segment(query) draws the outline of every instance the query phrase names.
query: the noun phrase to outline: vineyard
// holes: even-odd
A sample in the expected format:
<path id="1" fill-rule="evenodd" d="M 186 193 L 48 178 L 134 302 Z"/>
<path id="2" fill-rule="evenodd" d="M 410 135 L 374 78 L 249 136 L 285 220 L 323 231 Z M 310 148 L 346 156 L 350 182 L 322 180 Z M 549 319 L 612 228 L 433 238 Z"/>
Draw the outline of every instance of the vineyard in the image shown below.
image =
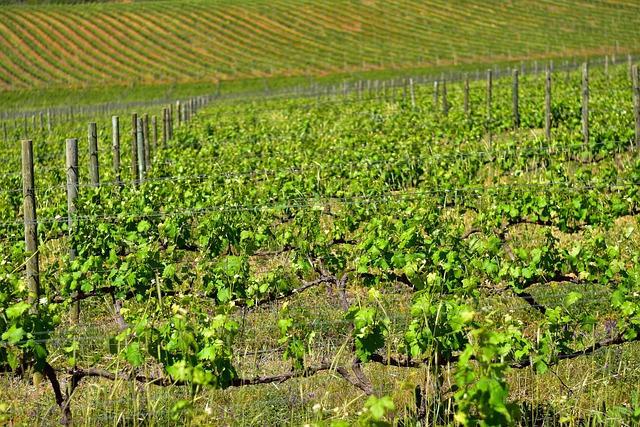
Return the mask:
<path id="1" fill-rule="evenodd" d="M 5 90 L 171 83 L 279 76 L 317 76 L 339 72 L 359 73 L 368 70 L 393 69 L 550 57 L 639 52 L 640 7 L 633 2 L 607 1 L 576 2 L 567 0 L 527 2 L 500 1 L 493 4 L 478 0 L 455 3 L 439 0 L 420 2 L 379 0 L 323 1 L 190 0 L 174 1 L 87 4 L 81 5 L 1 6 L 0 11 L 0 89 Z"/>
<path id="2" fill-rule="evenodd" d="M 501 77 L 490 73 L 458 79 L 379 81 L 310 89 L 304 94 L 223 101 L 211 98 L 134 117 L 104 117 L 91 124 L 80 125 L 57 118 L 51 126 L 33 126 L 29 141 L 18 142 L 23 129 L 10 127 L 1 150 L 6 172 L 0 175 L 0 227 L 3 241 L 0 268 L 1 379 L 0 418 L 9 424 L 166 425 L 485 425 L 631 425 L 640 421 L 638 339 L 640 330 L 638 209 L 640 100 L 636 67 L 608 65 L 535 72 L 511 69 Z"/>

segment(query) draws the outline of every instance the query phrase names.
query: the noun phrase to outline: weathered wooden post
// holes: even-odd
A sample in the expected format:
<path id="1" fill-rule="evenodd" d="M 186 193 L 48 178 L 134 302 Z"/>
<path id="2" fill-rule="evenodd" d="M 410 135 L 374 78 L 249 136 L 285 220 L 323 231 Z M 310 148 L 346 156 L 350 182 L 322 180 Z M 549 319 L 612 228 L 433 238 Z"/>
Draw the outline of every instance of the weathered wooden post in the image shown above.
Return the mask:
<path id="1" fill-rule="evenodd" d="M 551 142 L 551 71 L 548 65 L 545 70 L 545 138 L 548 146 Z"/>
<path id="2" fill-rule="evenodd" d="M 135 185 L 137 181 L 136 177 L 138 173 L 138 159 L 137 154 L 138 150 L 137 143 L 137 113 L 133 113 L 132 118 L 131 137 L 132 141 L 131 150 L 131 178 Z"/>
<path id="3" fill-rule="evenodd" d="M 167 119 L 168 113 L 167 108 L 163 108 L 162 113 L 163 114 L 162 121 L 162 139 L 163 147 L 165 150 L 167 146 L 168 132 L 168 117 Z"/>
<path id="4" fill-rule="evenodd" d="M 588 125 L 589 107 L 588 75 L 588 64 L 584 63 L 582 67 L 582 127 L 583 143 L 585 146 L 589 144 L 589 129 Z"/>
<path id="5" fill-rule="evenodd" d="M 78 185 L 78 139 L 66 139 L 66 172 L 67 178 L 68 224 L 68 231 L 70 238 L 72 234 L 74 226 L 74 214 L 76 209 L 75 202 L 78 193 L 77 189 Z M 71 298 L 75 300 L 72 305 L 70 314 L 73 321 L 78 323 L 79 319 L 80 308 L 79 293 L 77 289 L 72 292 Z M 74 261 L 76 254 L 75 248 L 70 242 L 69 249 L 69 257 L 70 261 Z"/>
<path id="6" fill-rule="evenodd" d="M 97 132 L 97 126 L 95 122 L 93 122 L 88 124 L 88 139 L 89 145 L 90 167 L 90 179 L 92 187 L 99 186 L 100 181 L 99 178 L 99 160 L 98 155 Z"/>
<path id="7" fill-rule="evenodd" d="M 433 85 L 434 89 L 433 96 L 434 112 L 436 112 L 438 111 L 438 107 L 439 89 L 439 81 L 437 80 L 435 80 Z"/>
<path id="8" fill-rule="evenodd" d="M 112 116 L 112 140 L 113 160 L 114 174 L 116 182 L 116 185 L 121 186 L 120 167 L 120 135 L 119 116 Z"/>
<path id="9" fill-rule="evenodd" d="M 171 105 L 167 108 L 168 114 L 168 134 L 167 136 L 169 141 L 173 141 L 173 109 Z"/>
<path id="10" fill-rule="evenodd" d="M 150 138 L 149 137 L 149 122 L 148 115 L 146 112 L 143 117 L 143 134 L 145 154 L 145 172 L 149 171 L 151 162 Z"/>
<path id="11" fill-rule="evenodd" d="M 468 72 L 466 75 L 465 73 L 464 88 L 464 112 L 466 117 L 468 118 L 469 116 L 469 77 Z"/>
<path id="12" fill-rule="evenodd" d="M 449 108 L 447 100 L 447 93 L 446 80 L 443 76 L 442 81 L 442 110 L 443 116 L 447 117 L 448 115 L 448 110 Z"/>
<path id="13" fill-rule="evenodd" d="M 140 185 L 144 184 L 145 172 L 146 174 L 145 159 L 146 159 L 144 150 L 145 146 L 143 132 L 144 134 L 143 127 L 144 127 L 143 120 L 139 117 L 137 125 L 137 146 L 138 168 L 138 177 Z"/>
<path id="14" fill-rule="evenodd" d="M 492 149 L 492 116 L 491 112 L 492 96 L 492 70 L 488 68 L 487 73 L 487 121 L 488 133 L 489 151 L 493 150 Z"/>
<path id="15" fill-rule="evenodd" d="M 635 131 L 635 150 L 638 150 L 640 147 L 640 80 L 639 76 L 638 65 L 633 65 L 632 70 L 633 89 L 634 107 Z"/>
<path id="16" fill-rule="evenodd" d="M 409 83 L 410 81 L 410 91 L 412 110 L 414 111 L 416 107 L 415 95 L 414 84 L 413 78 L 410 78 Z"/>
<path id="17" fill-rule="evenodd" d="M 23 203 L 25 234 L 25 248 L 28 258 L 26 262 L 26 276 L 27 286 L 29 290 L 28 302 L 32 305 L 30 311 L 36 314 L 40 295 L 39 262 L 37 231 L 36 203 L 34 177 L 33 156 L 33 145 L 32 140 L 22 140 L 22 168 L 23 190 Z"/>
<path id="18" fill-rule="evenodd" d="M 514 130 L 517 131 L 520 125 L 519 104 L 519 73 L 517 68 L 512 71 L 513 78 L 512 99 L 513 116 L 514 124 Z"/>
<path id="19" fill-rule="evenodd" d="M 154 114 L 154 116 L 152 116 L 153 139 L 153 148 L 154 152 L 157 152 L 158 134 L 157 118 Z"/>

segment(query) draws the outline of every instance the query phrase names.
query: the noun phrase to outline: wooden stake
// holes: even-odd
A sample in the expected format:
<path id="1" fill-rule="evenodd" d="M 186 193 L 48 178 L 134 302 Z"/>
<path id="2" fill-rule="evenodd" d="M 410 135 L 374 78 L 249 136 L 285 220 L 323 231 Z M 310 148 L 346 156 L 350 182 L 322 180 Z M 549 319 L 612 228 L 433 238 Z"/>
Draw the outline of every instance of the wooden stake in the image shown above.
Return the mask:
<path id="1" fill-rule="evenodd" d="M 95 122 L 93 122 L 88 124 L 88 139 L 89 145 L 90 167 L 90 180 L 93 187 L 99 186 L 99 160 L 98 156 L 97 133 L 97 126 Z"/>
<path id="2" fill-rule="evenodd" d="M 640 80 L 639 76 L 638 65 L 633 65 L 632 68 L 633 92 L 634 104 L 635 132 L 635 148 L 637 151 L 640 147 Z"/>
<path id="3" fill-rule="evenodd" d="M 492 149 L 492 116 L 491 112 L 492 96 L 492 70 L 488 68 L 487 73 L 487 120 L 489 144 L 489 151 L 493 150 Z"/>
<path id="4" fill-rule="evenodd" d="M 517 69 L 512 70 L 513 79 L 512 100 L 513 115 L 514 125 L 514 130 L 518 130 L 520 124 L 519 105 L 519 73 Z"/>
<path id="5" fill-rule="evenodd" d="M 551 142 L 551 71 L 548 65 L 545 70 L 545 138 L 548 146 Z"/>
<path id="6" fill-rule="evenodd" d="M 588 64 L 584 63 L 582 67 L 582 127 L 583 143 L 585 146 L 589 144 L 589 129 L 588 125 L 589 107 L 588 75 Z"/>
<path id="7" fill-rule="evenodd" d="M 33 145 L 32 140 L 22 140 L 22 168 L 23 190 L 23 204 L 25 232 L 25 248 L 28 258 L 26 264 L 26 279 L 29 292 L 28 301 L 32 306 L 30 311 L 36 314 L 40 295 L 39 262 L 37 231 L 36 204 L 34 178 L 33 153 Z"/>
<path id="8" fill-rule="evenodd" d="M 132 118 L 131 137 L 132 141 L 131 150 L 131 178 L 134 182 L 134 185 L 137 181 L 138 171 L 138 164 L 137 149 L 138 151 L 137 142 L 137 113 L 133 113 Z"/>
<path id="9" fill-rule="evenodd" d="M 121 186 L 120 167 L 120 137 L 119 116 L 112 116 L 112 140 L 113 160 L 114 174 L 117 186 Z"/>
<path id="10" fill-rule="evenodd" d="M 145 148 L 144 139 L 144 135 L 143 126 L 144 128 L 143 120 L 139 117 L 137 124 L 137 146 L 138 168 L 138 178 L 141 185 L 145 182 L 144 181 L 146 171 L 145 160 L 146 158 L 144 148 Z"/>
<path id="11" fill-rule="evenodd" d="M 70 238 L 73 232 L 74 224 L 75 203 L 78 193 L 77 189 L 78 185 L 78 139 L 66 139 L 66 164 L 68 211 L 68 231 Z M 77 289 L 72 292 L 71 297 L 77 299 L 72 304 L 70 315 L 73 321 L 77 323 L 79 321 L 80 305 L 80 301 L 78 300 L 79 290 Z M 69 248 L 69 257 L 70 261 L 75 260 L 76 252 L 74 247 L 70 243 Z"/>

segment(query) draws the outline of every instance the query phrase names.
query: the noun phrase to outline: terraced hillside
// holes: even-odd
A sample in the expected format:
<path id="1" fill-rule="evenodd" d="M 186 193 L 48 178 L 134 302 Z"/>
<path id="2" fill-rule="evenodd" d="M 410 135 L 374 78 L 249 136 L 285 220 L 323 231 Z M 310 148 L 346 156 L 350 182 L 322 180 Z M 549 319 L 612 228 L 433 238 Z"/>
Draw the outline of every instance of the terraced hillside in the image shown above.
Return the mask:
<path id="1" fill-rule="evenodd" d="M 555 55 L 582 55 L 596 53 L 622 53 L 640 50 L 640 3 L 629 1 L 611 0 L 589 1 L 582 0 L 506 1 L 469 0 L 455 3 L 444 0 L 415 1 L 411 0 L 268 0 L 191 0 L 133 3 L 118 3 L 65 6 L 0 6 L 0 89 L 52 86 L 190 81 L 276 75 L 315 75 L 340 71 L 449 64 L 487 60 L 517 59 Z"/>

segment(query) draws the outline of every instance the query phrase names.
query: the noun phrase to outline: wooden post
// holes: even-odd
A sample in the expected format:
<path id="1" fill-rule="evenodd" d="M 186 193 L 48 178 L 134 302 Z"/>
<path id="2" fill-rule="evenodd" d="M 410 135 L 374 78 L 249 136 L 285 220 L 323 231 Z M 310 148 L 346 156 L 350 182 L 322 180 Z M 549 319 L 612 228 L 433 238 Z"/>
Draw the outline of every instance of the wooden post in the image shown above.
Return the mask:
<path id="1" fill-rule="evenodd" d="M 468 118 L 469 114 L 469 75 L 465 73 L 464 90 L 464 112 L 466 117 Z"/>
<path id="2" fill-rule="evenodd" d="M 407 97 L 407 81 L 406 77 L 403 81 L 403 101 L 406 101 Z M 360 90 L 361 81 L 359 81 L 359 88 Z"/>
<path id="3" fill-rule="evenodd" d="M 605 57 L 605 75 L 607 88 L 608 90 L 610 78 L 609 67 L 609 57 L 607 54 Z"/>
<path id="4" fill-rule="evenodd" d="M 88 139 L 89 145 L 90 167 L 90 180 L 93 187 L 99 186 L 100 181 L 99 178 L 99 160 L 98 155 L 97 132 L 97 126 L 95 122 L 93 122 L 88 124 Z"/>
<path id="5" fill-rule="evenodd" d="M 180 101 L 178 101 L 176 102 L 177 120 L 177 126 L 180 127 L 183 121 L 183 119 L 181 105 Z"/>
<path id="6" fill-rule="evenodd" d="M 119 116 L 112 116 L 112 140 L 113 160 L 114 174 L 117 186 L 121 186 L 120 169 L 120 137 Z"/>
<path id="7" fill-rule="evenodd" d="M 145 157 L 145 172 L 149 171 L 150 167 L 151 159 L 150 140 L 149 135 L 149 120 L 148 115 L 146 112 L 143 117 L 143 135 L 144 139 Z"/>
<path id="8" fill-rule="evenodd" d="M 517 131 L 519 127 L 520 123 L 519 106 L 519 73 L 517 68 L 512 71 L 513 77 L 512 102 L 514 126 L 514 130 Z"/>
<path id="9" fill-rule="evenodd" d="M 632 70 L 633 89 L 634 107 L 635 129 L 635 148 L 637 151 L 640 147 L 640 81 L 638 69 L 638 65 L 633 65 Z"/>
<path id="10" fill-rule="evenodd" d="M 40 111 L 39 114 L 39 121 L 40 131 L 43 132 L 44 130 L 44 115 L 42 111 Z"/>
<path id="11" fill-rule="evenodd" d="M 48 132 L 51 132 L 52 128 L 51 110 L 52 109 L 48 109 L 47 112 L 47 124 Z"/>
<path id="12" fill-rule="evenodd" d="M 589 144 L 589 130 L 588 125 L 589 105 L 588 101 L 589 97 L 588 84 L 588 64 L 584 63 L 582 67 L 582 128 L 583 142 L 585 146 Z"/>
<path id="13" fill-rule="evenodd" d="M 412 110 L 415 110 L 416 106 L 415 95 L 414 87 L 414 83 L 413 78 L 410 78 L 409 83 L 410 81 L 410 92 L 411 100 Z"/>
<path id="14" fill-rule="evenodd" d="M 162 137 L 163 147 L 165 150 L 167 146 L 168 132 L 168 123 L 167 115 L 168 117 L 168 112 L 166 108 L 163 108 L 162 113 L 163 111 L 162 126 Z"/>
<path id="15" fill-rule="evenodd" d="M 135 184 L 137 182 L 138 170 L 138 159 L 137 154 L 138 150 L 137 143 L 137 113 L 133 113 L 132 116 L 131 139 L 132 137 L 131 154 L 131 178 Z"/>
<path id="16" fill-rule="evenodd" d="M 5 122 L 3 122 L 3 131 L 4 141 L 6 142 L 8 138 L 7 133 L 7 127 Z"/>
<path id="17" fill-rule="evenodd" d="M 154 116 L 152 116 L 153 138 L 153 148 L 154 152 L 157 152 L 158 134 L 157 118 L 154 114 Z"/>
<path id="18" fill-rule="evenodd" d="M 395 105 L 396 91 L 396 86 L 395 81 L 392 81 L 391 83 L 392 89 L 391 104 L 394 105 Z"/>
<path id="19" fill-rule="evenodd" d="M 443 76 L 442 83 L 442 110 L 443 116 L 447 117 L 448 115 L 448 108 L 447 95 L 446 80 Z"/>
<path id="20" fill-rule="evenodd" d="M 168 134 L 167 136 L 169 141 L 173 141 L 173 109 L 171 104 L 167 110 L 168 112 Z"/>
<path id="21" fill-rule="evenodd" d="M 146 158 L 144 150 L 145 146 L 144 141 L 144 133 L 143 126 L 144 128 L 143 120 L 139 117 L 137 124 L 137 146 L 138 168 L 138 176 L 140 184 L 143 185 L 146 171 L 145 160 Z"/>
<path id="22" fill-rule="evenodd" d="M 32 306 L 30 311 L 36 314 L 40 295 L 39 262 L 37 231 L 36 204 L 34 178 L 33 155 L 33 145 L 32 140 L 22 140 L 22 168 L 23 190 L 23 203 L 25 234 L 25 248 L 28 258 L 26 264 L 26 279 L 29 292 L 28 301 Z"/>
<path id="23" fill-rule="evenodd" d="M 551 71 L 548 65 L 545 70 L 545 138 L 548 146 L 551 142 Z"/>
<path id="24" fill-rule="evenodd" d="M 437 79 L 435 82 L 434 80 L 434 93 L 433 97 L 434 107 L 434 112 L 436 112 L 438 111 L 438 107 L 439 87 L 439 83 Z"/>
<path id="25" fill-rule="evenodd" d="M 23 123 L 24 137 L 25 139 L 28 138 L 28 128 L 26 114 L 23 118 Z"/>
<path id="26" fill-rule="evenodd" d="M 68 230 L 70 237 L 74 227 L 74 223 L 73 219 L 76 208 L 75 203 L 78 193 L 77 189 L 78 185 L 78 139 L 66 139 L 66 164 L 68 211 Z M 70 314 L 73 321 L 77 323 L 79 321 L 80 303 L 78 297 L 79 293 L 78 288 L 72 292 L 72 299 L 77 299 L 73 302 Z M 70 261 L 75 260 L 76 250 L 70 243 L 69 250 L 69 257 Z"/>
<path id="27" fill-rule="evenodd" d="M 487 123 L 488 129 L 489 147 L 489 151 L 493 150 L 492 149 L 492 122 L 491 124 L 492 118 L 491 110 L 492 98 L 492 70 L 488 68 L 487 73 Z"/>

